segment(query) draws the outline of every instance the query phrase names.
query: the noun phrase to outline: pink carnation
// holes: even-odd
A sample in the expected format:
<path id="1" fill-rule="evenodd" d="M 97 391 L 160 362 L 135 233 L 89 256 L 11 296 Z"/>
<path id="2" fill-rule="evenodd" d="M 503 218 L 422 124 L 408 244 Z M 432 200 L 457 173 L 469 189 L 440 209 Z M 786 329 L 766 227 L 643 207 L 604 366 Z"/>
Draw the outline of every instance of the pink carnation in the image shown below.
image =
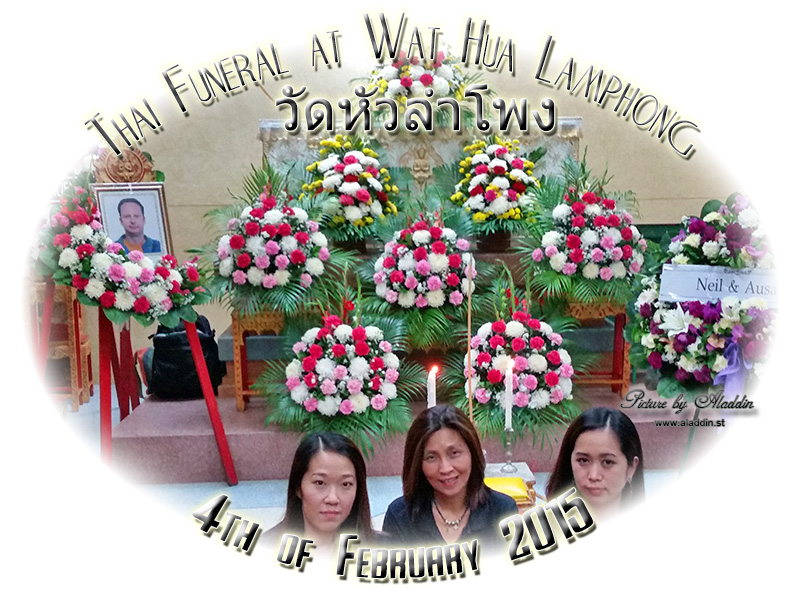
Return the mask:
<path id="1" fill-rule="evenodd" d="M 543 258 L 543 251 L 539 248 L 537 248 L 532 251 L 531 257 L 534 262 L 540 262 Z"/>
<path id="2" fill-rule="evenodd" d="M 275 257 L 275 264 L 277 268 L 283 270 L 289 265 L 290 261 L 288 257 L 283 254 L 281 254 Z"/>
<path id="3" fill-rule="evenodd" d="M 350 393 L 353 394 L 359 393 L 362 389 L 363 385 L 361 381 L 357 379 L 350 379 L 347 383 L 347 388 Z"/>
<path id="4" fill-rule="evenodd" d="M 595 262 L 602 262 L 604 259 L 604 253 L 602 249 L 598 248 L 594 248 L 591 253 L 591 259 Z"/>
<path id="5" fill-rule="evenodd" d="M 323 248 L 320 248 L 318 256 L 320 260 L 324 261 L 328 260 L 330 256 L 330 252 L 329 251 L 326 247 L 321 247 Z"/>
<path id="6" fill-rule="evenodd" d="M 605 281 L 610 281 L 613 276 L 613 272 L 610 267 L 603 267 L 602 269 L 601 267 L 599 274 L 601 279 Z"/>
<path id="7" fill-rule="evenodd" d="M 347 398 L 346 400 L 342 401 L 339 407 L 339 411 L 343 414 L 348 415 L 352 413 L 354 409 L 352 402 Z"/>
<path id="8" fill-rule="evenodd" d="M 398 380 L 399 376 L 398 370 L 393 368 L 389 368 L 386 372 L 385 377 L 386 381 L 390 383 L 394 383 Z"/>
<path id="9" fill-rule="evenodd" d="M 425 308 L 428 304 L 428 302 L 424 295 L 418 295 L 416 298 L 415 303 L 416 307 L 421 308 Z"/>
<path id="10" fill-rule="evenodd" d="M 286 385 L 289 390 L 293 390 L 295 388 L 300 385 L 301 382 L 299 378 L 295 377 L 289 377 L 286 382 Z"/>
<path id="11" fill-rule="evenodd" d="M 244 271 L 240 270 L 237 270 L 233 272 L 232 278 L 234 283 L 238 285 L 241 285 L 247 282 L 247 277 Z"/>
<path id="12" fill-rule="evenodd" d="M 561 335 L 557 333 L 553 332 L 554 333 L 551 333 L 549 337 L 550 341 L 557 345 L 561 345 L 563 341 L 563 339 Z"/>
<path id="13" fill-rule="evenodd" d="M 269 267 L 270 263 L 270 258 L 265 255 L 260 255 L 255 258 L 255 266 L 260 269 L 263 270 Z"/>
<path id="14" fill-rule="evenodd" d="M 470 245 L 468 240 L 462 238 L 458 238 L 456 242 L 456 246 L 459 250 L 464 251 L 470 250 L 469 249 Z"/>
<path id="15" fill-rule="evenodd" d="M 449 296 L 449 301 L 452 305 L 456 306 L 460 305 L 463 301 L 463 295 L 457 291 L 453 291 Z"/>
<path id="16" fill-rule="evenodd" d="M 563 399 L 564 395 L 562 390 L 560 389 L 553 389 L 551 392 L 551 399 L 552 403 L 557 404 Z"/>
<path id="17" fill-rule="evenodd" d="M 516 356 L 514 359 L 514 369 L 518 372 L 522 372 L 526 370 L 528 366 L 528 361 L 525 357 L 521 356 Z"/>
<path id="18" fill-rule="evenodd" d="M 273 240 L 269 240 L 265 245 L 265 250 L 268 255 L 277 255 L 280 251 L 280 247 L 278 243 Z"/>
<path id="19" fill-rule="evenodd" d="M 529 402 L 529 394 L 522 392 L 518 392 L 513 396 L 514 405 L 521 408 L 527 406 Z"/>
<path id="20" fill-rule="evenodd" d="M 110 266 L 108 270 L 108 276 L 110 280 L 118 283 L 125 279 L 125 275 L 126 273 L 124 267 L 120 264 L 115 263 Z"/>
<path id="21" fill-rule="evenodd" d="M 385 298 L 388 303 L 395 303 L 400 295 L 395 291 L 390 289 L 386 291 L 386 293 Z"/>
<path id="22" fill-rule="evenodd" d="M 139 280 L 143 283 L 149 283 L 153 281 L 155 276 L 155 273 L 153 269 L 143 268 L 141 273 L 139 276 Z"/>
<path id="23" fill-rule="evenodd" d="M 410 289 L 415 289 L 418 283 L 417 279 L 412 275 L 409 275 L 405 280 L 404 284 L 407 289 L 412 290 Z"/>
<path id="24" fill-rule="evenodd" d="M 574 275 L 577 270 L 577 266 L 574 262 L 569 262 L 565 264 L 564 265 L 562 269 L 562 273 L 569 276 Z"/>
<path id="25" fill-rule="evenodd" d="M 619 247 L 613 247 L 611 251 L 611 258 L 616 261 L 621 260 L 623 257 L 623 250 Z"/>
<path id="26" fill-rule="evenodd" d="M 427 275 L 431 272 L 431 268 L 430 263 L 426 260 L 421 260 L 416 264 L 415 269 L 417 273 L 423 276 Z"/>
<path id="27" fill-rule="evenodd" d="M 633 261 L 630 265 L 630 271 L 633 273 L 637 273 L 639 272 L 641 268 L 641 264 L 637 261 Z"/>
<path id="28" fill-rule="evenodd" d="M 316 398 L 311 398 L 304 401 L 303 405 L 307 412 L 313 412 L 317 410 L 318 402 Z"/>
<path id="29" fill-rule="evenodd" d="M 307 273 L 302 273 L 300 277 L 300 282 L 301 286 L 305 287 L 309 287 L 312 284 L 313 280 L 310 274 L 306 272 Z"/>
<path id="30" fill-rule="evenodd" d="M 385 409 L 387 404 L 387 401 L 384 395 L 378 394 L 372 398 L 371 403 L 372 408 L 378 411 L 381 411 Z"/>
<path id="31" fill-rule="evenodd" d="M 554 245 L 550 245 L 545 248 L 545 254 L 548 258 L 551 257 L 555 256 L 558 252 L 558 248 Z"/>
<path id="32" fill-rule="evenodd" d="M 489 394 L 485 389 L 481 387 L 476 390 L 475 397 L 478 402 L 484 404 L 488 402 L 490 398 Z"/>
<path id="33" fill-rule="evenodd" d="M 527 375 L 523 381 L 525 387 L 530 390 L 534 390 L 538 385 L 538 381 L 535 376 L 531 375 Z"/>
<path id="34" fill-rule="evenodd" d="M 564 378 L 571 378 L 574 374 L 574 370 L 571 364 L 563 363 L 559 370 L 560 376 Z"/>
<path id="35" fill-rule="evenodd" d="M 611 249 L 615 247 L 615 244 L 613 239 L 609 236 L 603 236 L 600 242 L 601 247 L 607 249 Z"/>
<path id="36" fill-rule="evenodd" d="M 271 274 L 264 276 L 262 281 L 262 285 L 264 288 L 271 289 L 277 285 L 277 280 L 275 276 Z"/>
<path id="37" fill-rule="evenodd" d="M 116 242 L 111 242 L 106 248 L 106 252 L 110 254 L 118 254 L 122 249 L 122 245 Z M 140 260 L 133 260 L 129 253 L 129 259 L 132 261 L 137 262 Z M 142 253 L 142 258 L 144 257 Z"/>
<path id="38" fill-rule="evenodd" d="M 380 341 L 379 346 L 380 350 L 387 353 L 392 351 L 392 344 L 387 341 Z"/>
<path id="39" fill-rule="evenodd" d="M 333 375 L 336 380 L 343 380 L 347 377 L 348 373 L 347 368 L 343 365 L 337 365 L 333 371 Z"/>
<path id="40" fill-rule="evenodd" d="M 305 351 L 309 348 L 308 347 L 304 342 L 300 341 L 299 341 L 294 344 L 292 348 L 294 353 L 297 354 Z"/>

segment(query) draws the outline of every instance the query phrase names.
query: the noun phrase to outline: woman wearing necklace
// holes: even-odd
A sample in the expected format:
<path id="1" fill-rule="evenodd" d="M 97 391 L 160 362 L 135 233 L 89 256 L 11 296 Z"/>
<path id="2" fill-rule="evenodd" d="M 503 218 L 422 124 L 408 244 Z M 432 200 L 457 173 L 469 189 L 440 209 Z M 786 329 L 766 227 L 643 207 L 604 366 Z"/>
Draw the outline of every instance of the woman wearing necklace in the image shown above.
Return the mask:
<path id="1" fill-rule="evenodd" d="M 402 475 L 403 496 L 390 503 L 384 518 L 383 527 L 388 543 L 394 546 L 439 545 L 478 539 L 482 547 L 505 543 L 497 525 L 504 517 L 518 512 L 514 499 L 490 489 L 484 483 L 485 462 L 477 432 L 464 413 L 450 405 L 440 405 L 423 411 L 413 422 L 407 434 Z"/>

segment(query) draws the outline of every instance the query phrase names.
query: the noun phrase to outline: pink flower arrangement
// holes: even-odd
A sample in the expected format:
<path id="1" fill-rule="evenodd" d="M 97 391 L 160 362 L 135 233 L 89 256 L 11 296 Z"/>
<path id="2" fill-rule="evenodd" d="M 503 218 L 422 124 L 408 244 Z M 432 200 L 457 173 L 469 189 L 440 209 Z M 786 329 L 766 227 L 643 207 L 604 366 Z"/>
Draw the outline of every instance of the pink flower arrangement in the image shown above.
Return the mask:
<path id="1" fill-rule="evenodd" d="M 373 279 L 376 285 L 376 294 L 391 304 L 395 304 L 405 309 L 414 308 L 439 308 L 443 306 L 460 306 L 463 302 L 470 284 L 475 285 L 469 279 L 474 279 L 476 275 L 473 258 L 470 253 L 468 240 L 459 238 L 452 229 L 431 224 L 425 220 L 419 220 L 407 228 L 395 233 L 392 240 L 385 244 L 384 250 L 375 263 Z"/>
<path id="2" fill-rule="evenodd" d="M 482 325 L 472 339 L 471 368 L 465 368 L 465 377 L 472 377 L 472 390 L 477 401 L 483 405 L 493 401 L 505 406 L 506 369 L 511 368 L 513 373 L 513 402 L 517 409 L 541 409 L 566 399 L 571 399 L 573 370 L 569 353 L 561 347 L 562 337 L 546 323 L 531 317 L 524 310 L 516 310 L 509 321 L 500 320 Z M 467 380 L 465 392 L 469 384 Z"/>
<path id="3" fill-rule="evenodd" d="M 564 201 L 555 206 L 552 212 L 553 229 L 542 235 L 540 247 L 535 248 L 531 254 L 532 261 L 546 266 L 553 271 L 569 276 L 580 276 L 589 280 L 600 279 L 607 282 L 616 279 L 631 281 L 634 275 L 640 271 L 644 261 L 646 242 L 633 224 L 632 215 L 617 205 L 617 200 L 600 196 L 590 191 L 580 194 L 572 186 L 564 196 Z"/>
<path id="4" fill-rule="evenodd" d="M 399 377 L 399 359 L 392 351 L 392 345 L 384 339 L 383 331 L 376 326 L 354 327 L 344 324 L 337 316 L 327 316 L 320 327 L 309 329 L 293 347 L 295 357 L 286 367 L 286 386 L 293 401 L 304 407 L 307 412 L 315 412 L 330 418 L 361 414 L 371 410 L 382 412 L 389 402 L 397 397 L 396 383 Z"/>
<path id="5" fill-rule="evenodd" d="M 294 282 L 304 287 L 310 286 L 315 278 L 324 272 L 324 262 L 331 256 L 327 246 L 327 239 L 320 231 L 317 223 L 308 219 L 307 213 L 299 207 L 277 206 L 276 198 L 265 191 L 252 204 L 244 209 L 238 219 L 232 219 L 228 224 L 228 233 L 220 238 L 217 248 L 216 272 L 223 278 L 230 278 L 234 286 L 247 285 L 258 288 L 271 289 L 277 286 L 281 287 Z"/>

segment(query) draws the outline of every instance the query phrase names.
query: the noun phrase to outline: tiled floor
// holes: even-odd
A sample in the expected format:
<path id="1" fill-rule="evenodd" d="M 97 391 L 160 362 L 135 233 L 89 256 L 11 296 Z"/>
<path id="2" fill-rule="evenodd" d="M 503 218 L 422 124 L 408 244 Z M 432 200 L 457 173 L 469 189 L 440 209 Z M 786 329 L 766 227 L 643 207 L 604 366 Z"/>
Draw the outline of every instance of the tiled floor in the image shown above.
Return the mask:
<path id="1" fill-rule="evenodd" d="M 145 485 L 146 489 L 162 500 L 168 508 L 183 514 L 190 513 L 218 495 L 227 494 L 236 513 L 253 522 L 257 522 L 266 530 L 281 519 L 286 499 L 287 480 L 266 480 L 262 481 L 242 481 L 233 487 L 221 482 Z M 99 403 L 97 389 L 94 397 L 77 412 L 64 412 L 65 424 L 94 448 L 99 460 Z M 388 504 L 403 493 L 400 476 L 369 477 L 368 486 L 371 510 L 375 526 L 379 528 Z M 676 470 L 645 470 L 645 486 L 648 494 L 657 493 L 679 476 Z M 548 478 L 548 473 L 536 472 L 535 490 L 543 496 Z M 112 402 L 112 424 L 116 425 L 120 421 L 115 397 Z"/>

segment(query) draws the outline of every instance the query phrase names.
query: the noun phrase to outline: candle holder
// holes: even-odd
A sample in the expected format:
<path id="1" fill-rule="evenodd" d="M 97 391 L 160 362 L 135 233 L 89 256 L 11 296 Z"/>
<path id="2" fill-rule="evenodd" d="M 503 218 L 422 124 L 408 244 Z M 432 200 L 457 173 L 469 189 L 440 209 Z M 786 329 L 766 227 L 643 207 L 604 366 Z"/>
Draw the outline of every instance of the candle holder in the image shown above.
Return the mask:
<path id="1" fill-rule="evenodd" d="M 511 442 L 511 437 L 510 433 L 512 433 L 514 429 L 505 429 L 504 439 L 504 443 L 506 458 L 506 462 L 500 469 L 501 472 L 506 473 L 515 473 L 519 470 L 513 463 L 512 459 Z"/>

